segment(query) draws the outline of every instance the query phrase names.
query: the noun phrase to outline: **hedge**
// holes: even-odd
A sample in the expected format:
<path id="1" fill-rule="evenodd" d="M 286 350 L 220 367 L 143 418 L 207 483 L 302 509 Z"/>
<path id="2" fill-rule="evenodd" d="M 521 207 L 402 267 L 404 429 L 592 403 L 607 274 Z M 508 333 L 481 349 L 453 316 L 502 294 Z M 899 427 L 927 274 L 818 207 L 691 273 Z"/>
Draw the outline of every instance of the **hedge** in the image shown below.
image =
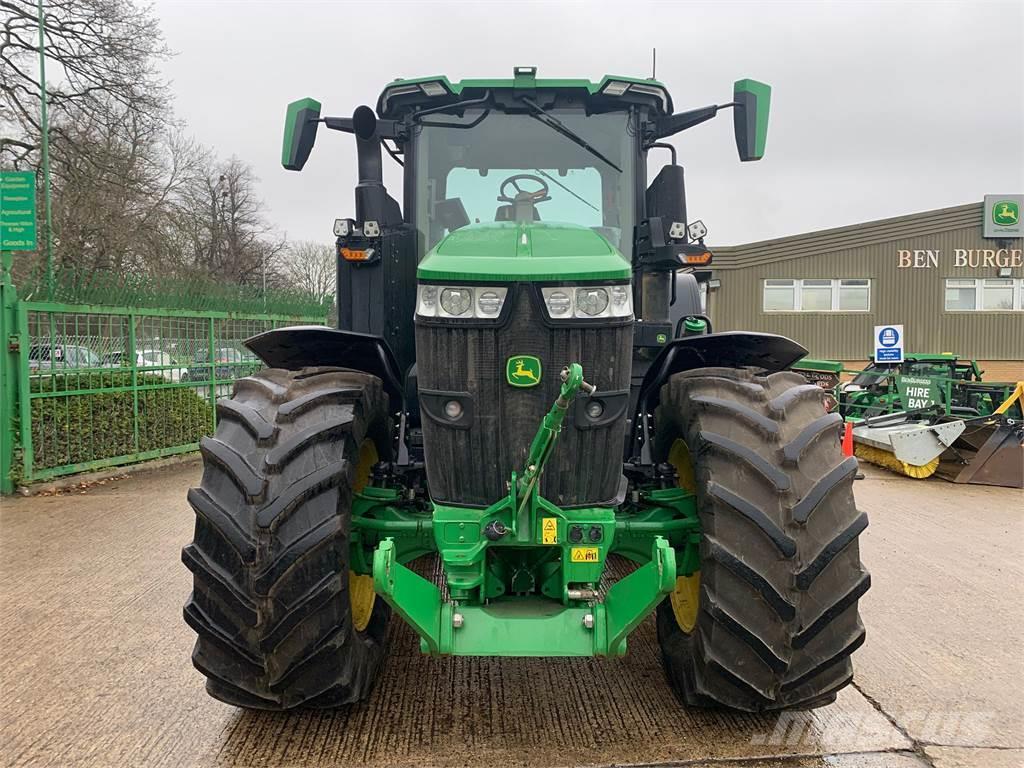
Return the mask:
<path id="1" fill-rule="evenodd" d="M 37 470 L 195 443 L 212 429 L 211 404 L 191 387 L 172 386 L 161 376 L 138 374 L 138 385 L 163 385 L 158 388 L 142 390 L 138 394 L 138 448 L 134 446 L 132 390 L 110 392 L 103 389 L 131 386 L 131 374 L 126 372 L 105 372 L 34 375 L 30 380 L 30 391 L 35 392 L 63 392 L 84 389 L 99 389 L 94 393 L 34 397 L 31 401 L 33 468 Z"/>

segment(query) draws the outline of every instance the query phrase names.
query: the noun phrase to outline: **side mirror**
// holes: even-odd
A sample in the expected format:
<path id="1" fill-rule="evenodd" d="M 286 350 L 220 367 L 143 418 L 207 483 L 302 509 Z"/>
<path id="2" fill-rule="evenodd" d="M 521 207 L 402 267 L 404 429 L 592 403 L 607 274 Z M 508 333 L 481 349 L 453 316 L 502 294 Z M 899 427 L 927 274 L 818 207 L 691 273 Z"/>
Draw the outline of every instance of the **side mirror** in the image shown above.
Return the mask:
<path id="1" fill-rule="evenodd" d="M 309 97 L 290 103 L 287 110 L 282 151 L 282 166 L 288 170 L 301 171 L 309 156 L 315 141 L 321 107 L 321 103 Z"/>
<path id="2" fill-rule="evenodd" d="M 759 161 L 764 155 L 767 134 L 771 89 L 769 85 L 750 79 L 735 81 L 733 100 L 736 104 L 733 112 L 736 147 L 741 161 Z"/>

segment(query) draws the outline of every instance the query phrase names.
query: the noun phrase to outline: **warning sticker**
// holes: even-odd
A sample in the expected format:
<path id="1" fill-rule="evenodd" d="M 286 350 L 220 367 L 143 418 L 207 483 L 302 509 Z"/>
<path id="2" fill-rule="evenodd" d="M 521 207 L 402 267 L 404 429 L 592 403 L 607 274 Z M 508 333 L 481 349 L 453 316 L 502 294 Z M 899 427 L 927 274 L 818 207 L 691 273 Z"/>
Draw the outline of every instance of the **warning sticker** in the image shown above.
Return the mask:
<path id="1" fill-rule="evenodd" d="M 542 518 L 542 544 L 549 545 L 558 543 L 557 518 L 552 517 Z"/>
<path id="2" fill-rule="evenodd" d="M 573 547 L 571 550 L 571 561 L 582 563 L 595 563 L 600 561 L 599 550 L 597 547 Z"/>

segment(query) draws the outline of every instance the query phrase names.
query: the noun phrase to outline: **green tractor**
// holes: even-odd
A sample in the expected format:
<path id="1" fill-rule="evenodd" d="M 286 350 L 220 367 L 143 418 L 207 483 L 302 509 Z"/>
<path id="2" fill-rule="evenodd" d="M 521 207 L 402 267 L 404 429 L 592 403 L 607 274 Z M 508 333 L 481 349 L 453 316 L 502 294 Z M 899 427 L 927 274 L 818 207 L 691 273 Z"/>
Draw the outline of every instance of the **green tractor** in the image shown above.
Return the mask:
<path id="1" fill-rule="evenodd" d="M 263 333 L 246 344 L 269 367 L 236 382 L 233 398 L 218 401 L 216 434 L 202 440 L 203 477 L 187 497 L 196 514 L 195 539 L 182 553 L 195 585 L 183 614 L 198 636 L 192 658 L 213 697 L 250 708 L 334 707 L 367 698 L 383 661 L 393 612 L 417 633 L 423 653 L 480 656 L 623 656 L 630 632 L 654 612 L 666 675 L 684 704 L 759 711 L 827 705 L 852 678 L 851 655 L 865 640 L 857 604 L 871 582 L 859 559 L 858 537 L 867 524 L 851 493 L 857 460 L 841 455 L 839 414 L 825 413 L 823 390 L 786 369 L 807 351 L 792 340 L 764 333 L 711 333 L 693 273 L 711 263 L 703 224 L 686 217 L 683 170 L 665 139 L 732 108 L 739 158 L 758 161 L 765 150 L 770 88 L 753 80 L 738 81 L 730 103 L 675 113 L 667 88 L 657 81 L 608 76 L 598 81 L 537 78 L 535 68 L 519 67 L 511 79 L 450 80 L 434 77 L 390 82 L 374 108 L 358 107 L 351 118 L 321 116 L 320 103 L 308 98 L 288 106 L 283 156 L 285 169 L 301 170 L 320 126 L 354 135 L 359 159 L 354 218 L 337 220 L 339 328 L 289 327 Z M 402 202 L 389 195 L 382 181 L 382 146 L 404 169 Z M 647 183 L 648 153 L 668 148 L 672 159 Z"/>

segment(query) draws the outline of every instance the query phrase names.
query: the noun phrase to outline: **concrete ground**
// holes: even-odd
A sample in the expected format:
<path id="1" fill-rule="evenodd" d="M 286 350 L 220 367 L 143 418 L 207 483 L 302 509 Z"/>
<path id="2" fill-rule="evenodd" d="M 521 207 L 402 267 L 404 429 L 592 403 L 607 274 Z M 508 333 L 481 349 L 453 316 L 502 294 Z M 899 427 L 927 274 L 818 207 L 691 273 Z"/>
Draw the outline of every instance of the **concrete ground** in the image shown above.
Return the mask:
<path id="1" fill-rule="evenodd" d="M 0 766 L 471 766 L 624 765 L 910 768 L 1002 768 L 1024 765 L 1024 495 L 1020 491 L 950 485 L 940 480 L 914 481 L 872 470 L 856 487 L 858 504 L 872 516 L 862 540 L 862 557 L 873 575 L 873 587 L 861 603 L 869 639 L 855 656 L 856 681 L 831 707 L 779 718 L 688 711 L 677 705 L 664 681 L 651 620 L 631 635 L 629 656 L 621 660 L 431 659 L 420 655 L 414 634 L 394 620 L 387 663 L 370 702 L 347 709 L 276 714 L 245 712 L 209 699 L 189 659 L 194 636 L 180 617 L 191 579 L 179 559 L 180 548 L 191 539 L 192 517 L 184 491 L 199 480 L 198 464 L 189 463 L 58 495 L 2 500 L 0 526 Z"/>

